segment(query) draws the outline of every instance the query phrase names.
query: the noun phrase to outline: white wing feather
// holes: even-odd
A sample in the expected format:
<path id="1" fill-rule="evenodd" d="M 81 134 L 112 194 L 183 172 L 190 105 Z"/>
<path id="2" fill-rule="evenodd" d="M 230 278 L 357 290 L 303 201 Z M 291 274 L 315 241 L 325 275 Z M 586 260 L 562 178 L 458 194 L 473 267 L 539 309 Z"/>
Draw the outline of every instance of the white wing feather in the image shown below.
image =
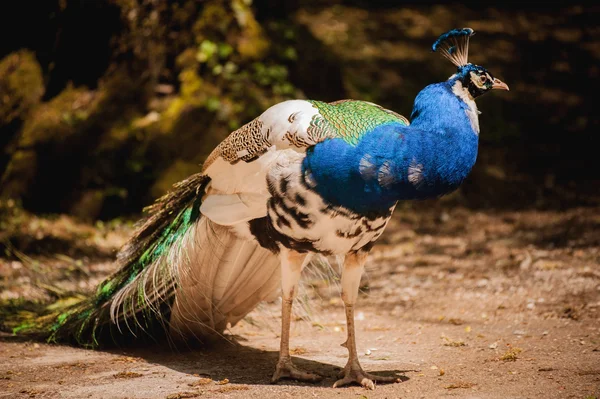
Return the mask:
<path id="1" fill-rule="evenodd" d="M 232 133 L 224 141 L 209 157 L 204 167 L 204 173 L 211 178 L 208 194 L 203 200 L 201 211 L 204 216 L 221 225 L 231 225 L 266 216 L 266 203 L 270 196 L 266 184 L 266 174 L 275 165 L 298 152 L 304 152 L 308 146 L 316 144 L 309 136 L 308 129 L 313 118 L 319 112 L 310 102 L 302 100 L 290 100 L 275 105 L 269 108 L 254 121 Z M 257 158 L 249 162 L 244 161 L 244 157 L 257 153 Z M 237 149 L 241 143 L 248 144 L 247 148 Z M 231 159 L 232 154 L 236 154 L 237 158 Z"/>

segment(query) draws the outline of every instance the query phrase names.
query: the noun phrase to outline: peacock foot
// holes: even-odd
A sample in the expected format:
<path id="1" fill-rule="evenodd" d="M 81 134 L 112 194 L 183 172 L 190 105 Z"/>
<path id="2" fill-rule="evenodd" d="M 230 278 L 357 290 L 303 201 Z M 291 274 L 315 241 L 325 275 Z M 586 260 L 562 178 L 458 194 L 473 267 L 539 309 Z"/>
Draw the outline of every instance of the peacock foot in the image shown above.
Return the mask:
<path id="1" fill-rule="evenodd" d="M 321 381 L 323 377 L 319 375 L 314 373 L 310 373 L 303 371 L 299 369 L 292 363 L 291 358 L 283 359 L 279 360 L 274 374 L 271 380 L 271 383 L 275 383 L 281 379 L 285 378 L 308 382 L 317 382 Z"/>
<path id="2" fill-rule="evenodd" d="M 362 370 L 362 368 L 358 362 L 354 362 L 348 364 L 340 373 L 340 377 L 344 376 L 333 384 L 334 388 L 346 385 L 355 382 L 367 389 L 374 390 L 375 388 L 375 382 L 394 382 L 398 383 L 402 381 L 400 378 L 393 376 L 381 376 L 368 373 Z"/>

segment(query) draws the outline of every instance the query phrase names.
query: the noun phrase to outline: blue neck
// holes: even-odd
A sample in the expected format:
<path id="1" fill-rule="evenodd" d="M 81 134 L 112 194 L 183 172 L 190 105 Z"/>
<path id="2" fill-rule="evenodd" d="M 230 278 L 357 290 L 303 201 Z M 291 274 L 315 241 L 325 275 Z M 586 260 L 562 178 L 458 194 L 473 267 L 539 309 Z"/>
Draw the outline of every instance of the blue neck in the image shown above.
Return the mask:
<path id="1" fill-rule="evenodd" d="M 420 92 L 415 101 L 410 126 L 393 123 L 382 125 L 364 135 L 355 147 L 340 139 L 327 140 L 312 147 L 303 162 L 303 169 L 306 175 L 310 174 L 314 188 L 325 200 L 333 205 L 343 206 L 360 214 L 384 213 L 399 200 L 426 199 L 440 196 L 455 190 L 467 176 L 475 162 L 477 154 L 478 138 L 465 111 L 469 107 L 452 92 L 452 80 L 428 86 Z"/>

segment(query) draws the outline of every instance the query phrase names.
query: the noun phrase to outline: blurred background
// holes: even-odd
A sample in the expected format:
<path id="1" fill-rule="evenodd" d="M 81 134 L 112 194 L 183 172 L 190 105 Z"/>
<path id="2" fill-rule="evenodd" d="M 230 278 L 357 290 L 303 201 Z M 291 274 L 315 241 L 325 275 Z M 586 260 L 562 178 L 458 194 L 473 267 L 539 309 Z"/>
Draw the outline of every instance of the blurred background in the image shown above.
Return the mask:
<path id="1" fill-rule="evenodd" d="M 482 65 L 510 85 L 511 92 L 490 94 L 478 100 L 482 135 L 478 164 L 460 192 L 446 199 L 473 208 L 562 208 L 600 204 L 599 123 L 597 104 L 600 49 L 600 7 L 562 3 L 495 5 L 481 1 L 479 7 L 428 2 L 345 0 L 205 0 L 50 0 L 17 2 L 13 11 L 5 14 L 0 45 L 0 193 L 4 205 L 20 205 L 32 213 L 65 213 L 87 220 L 105 220 L 138 213 L 177 181 L 197 171 L 207 154 L 226 135 L 277 102 L 297 97 L 330 101 L 347 98 L 373 101 L 409 117 L 415 96 L 425 85 L 446 79 L 456 68 L 429 48 L 438 35 L 455 27 L 472 27 L 478 34 L 471 40 L 470 61 Z"/>

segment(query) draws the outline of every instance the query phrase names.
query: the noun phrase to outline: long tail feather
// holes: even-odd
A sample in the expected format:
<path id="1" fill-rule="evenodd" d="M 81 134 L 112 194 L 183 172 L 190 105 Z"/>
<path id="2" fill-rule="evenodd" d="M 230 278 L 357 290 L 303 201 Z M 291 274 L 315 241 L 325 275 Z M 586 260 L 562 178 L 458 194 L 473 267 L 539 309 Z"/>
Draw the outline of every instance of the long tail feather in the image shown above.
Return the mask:
<path id="1" fill-rule="evenodd" d="M 259 246 L 257 242 L 242 240 L 228 227 L 217 225 L 204 217 L 196 226 L 196 248 L 203 249 L 194 254 L 196 264 L 195 268 L 188 268 L 186 273 L 181 275 L 170 322 L 171 335 L 203 337 L 210 337 L 223 331 L 229 325 L 234 325 L 262 301 L 274 299 L 279 292 L 280 271 L 278 257 L 269 251 Z"/>
<path id="2" fill-rule="evenodd" d="M 173 342 L 196 340 L 204 341 L 220 335 L 230 325 L 234 325 L 262 301 L 275 299 L 279 293 L 280 265 L 278 257 L 252 240 L 240 238 L 233 228 L 216 224 L 200 214 L 201 200 L 207 189 L 210 178 L 198 174 L 176 185 L 173 191 L 148 208 L 150 215 L 138 227 L 133 236 L 117 255 L 118 270 L 98 286 L 95 295 L 58 310 L 54 310 L 14 329 L 22 334 L 40 335 L 52 341 L 71 341 L 81 345 L 94 347 L 106 344 L 127 342 L 132 338 L 137 341 L 168 339 Z"/>
<path id="3" fill-rule="evenodd" d="M 146 209 L 149 216 L 139 224 L 134 234 L 117 256 L 117 271 L 98 286 L 96 294 L 64 309 L 51 311 L 14 329 L 19 333 L 46 337 L 49 341 L 74 341 L 81 345 L 94 347 L 113 339 L 130 338 L 159 339 L 168 330 L 169 318 L 179 278 L 179 264 L 185 258 L 191 232 L 201 218 L 199 208 L 202 196 L 210 179 L 202 174 L 196 174 L 174 186 L 173 190 Z"/>

